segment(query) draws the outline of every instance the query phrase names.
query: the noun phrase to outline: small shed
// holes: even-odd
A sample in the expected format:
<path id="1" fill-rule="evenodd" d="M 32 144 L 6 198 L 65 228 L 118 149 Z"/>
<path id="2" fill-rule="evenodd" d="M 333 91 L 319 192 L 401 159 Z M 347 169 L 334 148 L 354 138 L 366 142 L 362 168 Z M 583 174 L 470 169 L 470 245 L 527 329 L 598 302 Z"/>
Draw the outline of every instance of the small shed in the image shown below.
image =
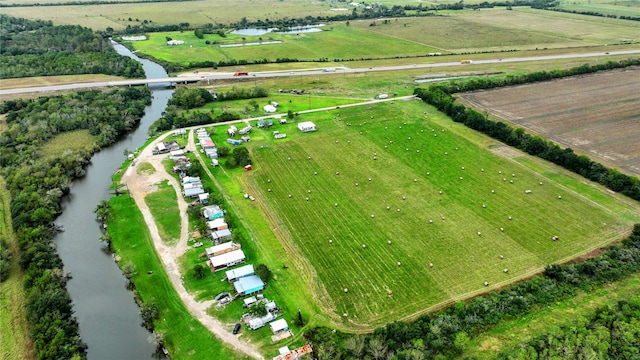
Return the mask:
<path id="1" fill-rule="evenodd" d="M 204 193 L 199 195 L 198 196 L 199 202 L 202 204 L 207 204 L 208 202 L 209 193 Z"/>
<path id="2" fill-rule="evenodd" d="M 243 277 L 239 279 L 233 283 L 235 290 L 238 295 L 243 296 L 249 295 L 255 293 L 264 289 L 264 283 L 258 276 L 254 275 Z"/>
<path id="3" fill-rule="evenodd" d="M 252 165 L 248 164 L 250 165 L 247 165 L 244 167 L 245 171 L 249 171 L 252 170 Z"/>
<path id="4" fill-rule="evenodd" d="M 254 270 L 253 265 L 246 265 L 244 266 L 230 270 L 226 272 L 226 276 L 229 282 L 233 283 L 241 278 L 249 276 L 254 275 Z"/>
<path id="5" fill-rule="evenodd" d="M 156 145 L 158 152 L 163 153 L 168 151 L 164 143 L 165 142 L 160 142 Z"/>
<path id="6" fill-rule="evenodd" d="M 298 129 L 303 132 L 310 132 L 315 131 L 317 130 L 316 126 L 313 122 L 307 121 L 309 122 L 302 122 L 298 124 Z"/>
<path id="7" fill-rule="evenodd" d="M 277 334 L 283 331 L 287 331 L 289 329 L 286 320 L 282 319 L 277 319 L 279 320 L 274 321 L 269 324 L 272 332 L 275 334 Z"/>
<path id="8" fill-rule="evenodd" d="M 289 350 L 288 346 L 283 346 L 285 347 L 282 347 L 278 349 L 279 353 L 279 355 L 285 355 L 289 353 L 290 352 L 290 348 Z"/>
<path id="9" fill-rule="evenodd" d="M 275 113 L 277 110 L 278 109 L 274 106 L 270 104 L 269 105 L 265 105 L 263 108 L 264 111 L 268 113 Z"/>
<path id="10" fill-rule="evenodd" d="M 227 224 L 224 220 L 224 218 L 217 218 L 217 219 L 210 221 L 207 222 L 207 225 L 210 230 L 217 231 L 225 229 L 229 229 Z"/>
<path id="11" fill-rule="evenodd" d="M 224 229 L 217 231 L 213 231 L 211 235 L 213 241 L 217 243 L 221 243 L 232 239 L 232 234 L 230 230 L 228 229 Z"/>
<path id="12" fill-rule="evenodd" d="M 235 146 L 240 145 L 242 142 L 239 140 L 231 139 L 227 139 L 227 143 L 228 143 Z"/>
<path id="13" fill-rule="evenodd" d="M 237 132 L 237 128 L 236 127 L 232 125 L 227 131 L 228 135 L 232 137 L 235 136 L 236 132 Z"/>
<path id="14" fill-rule="evenodd" d="M 247 298 L 243 300 L 245 308 L 246 307 L 248 307 L 257 302 L 257 301 L 256 297 L 252 297 L 254 296 Z"/>

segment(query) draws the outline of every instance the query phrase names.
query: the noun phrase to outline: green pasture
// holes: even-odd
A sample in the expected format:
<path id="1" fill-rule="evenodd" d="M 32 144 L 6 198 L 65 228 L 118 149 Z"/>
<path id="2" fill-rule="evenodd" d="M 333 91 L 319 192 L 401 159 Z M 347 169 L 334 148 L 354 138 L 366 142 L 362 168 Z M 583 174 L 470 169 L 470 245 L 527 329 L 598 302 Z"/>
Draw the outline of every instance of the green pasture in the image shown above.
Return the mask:
<path id="1" fill-rule="evenodd" d="M 422 54 L 441 51 L 415 42 L 375 33 L 367 30 L 335 23 L 323 27 L 323 32 L 292 34 L 283 34 L 271 33 L 259 36 L 246 36 L 229 34 L 224 39 L 216 34 L 205 34 L 203 39 L 196 38 L 193 31 L 152 33 L 146 41 L 134 41 L 130 44 L 134 49 L 158 59 L 183 64 L 198 61 L 216 61 L 267 59 L 271 61 L 286 57 L 309 61 L 324 58 L 334 59 L 373 58 Z M 166 46 L 167 37 L 177 40 L 185 41 L 184 45 Z M 248 45 L 237 47 L 221 47 L 219 44 L 242 44 L 244 43 L 257 43 L 261 45 Z M 279 44 L 265 44 L 270 41 L 283 41 Z M 207 45 L 204 41 L 210 41 L 212 45 Z"/>
<path id="2" fill-rule="evenodd" d="M 631 1 L 591 0 L 572 0 L 570 1 L 561 1 L 559 8 L 566 10 L 585 12 L 594 12 L 604 14 L 611 14 L 621 16 L 636 16 L 640 15 L 640 2 L 632 0 Z"/>
<path id="3" fill-rule="evenodd" d="M 155 331 L 164 335 L 164 344 L 170 352 L 173 359 L 191 359 L 195 356 L 224 359 L 243 359 L 239 354 L 228 348 L 211 333 L 196 319 L 187 311 L 168 278 L 162 263 L 158 257 L 143 217 L 133 200 L 124 195 L 110 199 L 112 214 L 109 220 L 109 232 L 113 240 L 113 247 L 116 253 L 124 259 L 123 266 L 129 263 L 134 264 L 136 271 L 132 278 L 136 286 L 137 292 L 143 302 L 156 302 L 160 309 L 160 319 L 155 322 Z"/>
<path id="4" fill-rule="evenodd" d="M 95 138 L 91 135 L 90 135 L 88 130 L 77 130 L 68 132 L 57 135 L 46 142 L 42 147 L 41 154 L 46 157 L 56 157 L 61 155 L 68 151 L 77 151 L 87 149 L 93 149 L 97 146 Z"/>
<path id="5" fill-rule="evenodd" d="M 250 186 L 272 228 L 285 231 L 278 236 L 291 243 L 296 254 L 311 265 L 315 279 L 308 283 L 337 316 L 347 315 L 342 327 L 373 326 L 400 319 L 516 281 L 540 271 L 545 264 L 566 260 L 620 238 L 638 218 L 637 207 L 613 201 L 598 203 L 599 192 L 579 193 L 572 188 L 577 181 L 567 176 L 559 184 L 509 157 L 497 155 L 486 148 L 490 140 L 456 124 L 419 102 L 395 102 L 303 115 L 296 121 L 314 120 L 320 129 L 317 133 L 302 134 L 291 124 L 253 132 L 250 147 L 256 169 L 250 173 L 233 172 L 232 176 Z M 274 130 L 288 133 L 288 139 L 273 141 L 270 134 Z M 224 141 L 224 132 L 218 132 L 216 142 Z M 625 217 L 618 214 L 620 208 L 625 208 Z M 560 236 L 560 241 L 552 241 L 551 236 Z"/>
<path id="6" fill-rule="evenodd" d="M 180 239 L 181 226 L 180 225 L 181 221 L 180 212 L 177 205 L 177 199 L 175 190 L 171 184 L 166 180 L 155 185 L 158 187 L 154 192 L 146 195 L 144 199 L 157 225 L 159 234 L 165 244 L 169 246 L 174 246 Z"/>

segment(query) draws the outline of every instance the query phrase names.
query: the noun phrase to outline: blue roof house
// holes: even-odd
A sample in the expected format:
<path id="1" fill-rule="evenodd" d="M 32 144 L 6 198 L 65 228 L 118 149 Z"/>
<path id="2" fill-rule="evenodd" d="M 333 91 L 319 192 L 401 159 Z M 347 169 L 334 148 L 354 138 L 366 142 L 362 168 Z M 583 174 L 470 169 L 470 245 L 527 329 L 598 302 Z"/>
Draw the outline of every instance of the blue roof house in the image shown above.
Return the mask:
<path id="1" fill-rule="evenodd" d="M 236 293 L 241 296 L 245 296 L 263 290 L 265 285 L 263 281 L 259 277 L 255 275 L 243 277 L 233 283 Z"/>

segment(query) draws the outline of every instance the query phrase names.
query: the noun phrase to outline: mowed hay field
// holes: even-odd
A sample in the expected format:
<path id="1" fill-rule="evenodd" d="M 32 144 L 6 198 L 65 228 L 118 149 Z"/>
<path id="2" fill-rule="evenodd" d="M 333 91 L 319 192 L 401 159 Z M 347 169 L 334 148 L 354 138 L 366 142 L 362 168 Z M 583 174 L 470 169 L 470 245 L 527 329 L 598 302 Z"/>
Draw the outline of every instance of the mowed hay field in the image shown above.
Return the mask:
<path id="1" fill-rule="evenodd" d="M 273 226 L 284 230 L 298 254 L 311 264 L 317 280 L 311 285 L 327 307 L 340 316 L 347 314 L 344 327 L 372 326 L 414 316 L 418 313 L 506 284 L 540 271 L 545 264 L 566 260 L 621 237 L 638 217 L 638 210 L 608 197 L 601 204 L 537 174 L 510 158 L 500 156 L 486 148 L 487 139 L 454 123 L 418 101 L 398 102 L 361 106 L 301 116 L 298 121 L 314 120 L 320 130 L 303 135 L 289 126 L 286 140 L 268 141 L 271 130 L 255 130 L 250 144 L 255 170 L 247 174 L 258 202 L 264 202 Z M 566 177 L 565 182 L 586 186 Z M 560 241 L 552 241 L 552 236 L 560 236 Z"/>
<path id="2" fill-rule="evenodd" d="M 640 95 L 640 68 L 633 68 L 528 85 L 461 94 L 462 101 L 507 121 L 529 129 L 564 146 L 579 150 L 595 160 L 620 168 L 632 175 L 640 175 Z"/>

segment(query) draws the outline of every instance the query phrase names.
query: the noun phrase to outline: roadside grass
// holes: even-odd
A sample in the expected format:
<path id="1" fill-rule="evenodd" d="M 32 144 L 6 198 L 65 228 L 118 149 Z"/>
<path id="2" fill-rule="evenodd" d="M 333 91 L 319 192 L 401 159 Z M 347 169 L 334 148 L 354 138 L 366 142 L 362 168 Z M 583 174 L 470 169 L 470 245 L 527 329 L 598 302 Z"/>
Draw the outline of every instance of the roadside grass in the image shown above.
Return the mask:
<path id="1" fill-rule="evenodd" d="M 300 258 L 306 257 L 311 264 L 313 291 L 336 316 L 347 313 L 350 320 L 342 320 L 341 326 L 353 329 L 378 325 L 400 318 L 410 318 L 421 312 L 486 291 L 482 283 L 487 280 L 492 286 L 502 286 L 539 272 L 546 263 L 564 260 L 620 238 L 638 216 L 621 217 L 588 198 L 591 194 L 579 194 L 536 173 L 509 159 L 494 154 L 473 142 L 488 143 L 492 141 L 453 122 L 418 102 L 396 102 L 302 115 L 296 121 L 313 120 L 321 129 L 315 134 L 301 134 L 290 124 L 253 132 L 250 147 L 256 170 L 230 172 L 233 180 L 219 175 L 226 193 L 233 194 L 251 188 L 263 215 L 267 217 L 271 228 L 290 232 L 279 236 L 285 247 L 288 241 Z M 276 143 L 268 133 L 274 130 L 287 133 L 287 138 Z M 238 200 L 243 215 L 248 204 Z M 215 141 L 224 141 L 224 132 L 219 132 Z M 551 242 L 553 234 L 566 241 Z"/>
<path id="2" fill-rule="evenodd" d="M 493 359 L 499 352 L 514 348 L 519 345 L 531 340 L 561 326 L 567 326 L 580 321 L 593 315 L 596 309 L 603 306 L 612 306 L 622 299 L 627 299 L 640 291 L 640 275 L 635 275 L 624 280 L 607 284 L 588 292 L 580 291 L 575 297 L 557 302 L 550 306 L 533 311 L 518 319 L 503 322 L 486 329 L 478 336 L 472 337 L 459 358 Z"/>
<path id="3" fill-rule="evenodd" d="M 86 149 L 95 149 L 97 145 L 95 138 L 91 135 L 90 135 L 88 130 L 77 130 L 68 132 L 57 135 L 46 142 L 42 147 L 41 153 L 46 157 L 54 157 L 59 156 L 68 151 L 76 151 Z"/>
<path id="4" fill-rule="evenodd" d="M 148 162 L 142 162 L 137 166 L 137 170 L 136 170 L 138 175 L 150 175 L 156 172 L 156 169 Z"/>
<path id="5" fill-rule="evenodd" d="M 154 218 L 158 228 L 159 234 L 165 244 L 169 246 L 175 246 L 180 239 L 181 225 L 181 215 L 178 208 L 176 194 L 174 188 L 165 180 L 157 184 L 157 190 L 145 196 L 145 201 L 148 206 L 151 213 Z"/>
<path id="6" fill-rule="evenodd" d="M 122 258 L 121 264 L 130 263 L 134 264 L 137 272 L 131 277 L 136 286 L 137 296 L 144 302 L 156 302 L 160 309 L 160 319 L 155 322 L 155 329 L 157 333 L 163 334 L 165 347 L 169 350 L 173 359 L 190 359 L 194 357 L 204 357 L 220 359 L 243 359 L 241 355 L 226 347 L 196 319 L 186 309 L 169 280 L 154 247 L 144 220 L 132 199 L 126 196 L 121 196 L 110 199 L 113 216 L 108 220 L 109 232 L 113 240 L 114 251 Z"/>
<path id="7" fill-rule="evenodd" d="M 10 201 L 10 195 L 6 187 L 5 179 L 0 176 L 0 234 L 8 244 L 12 254 L 9 277 L 0 284 L 0 358 L 4 360 L 25 360 L 36 359 L 32 347 L 32 341 L 29 335 L 28 325 L 26 318 L 25 296 L 22 281 L 23 274 L 18 263 L 19 255 L 18 245 L 14 235 L 11 222 Z"/>
<path id="8" fill-rule="evenodd" d="M 0 134 L 8 129 L 8 126 L 6 120 L 6 114 L 0 114 Z"/>

